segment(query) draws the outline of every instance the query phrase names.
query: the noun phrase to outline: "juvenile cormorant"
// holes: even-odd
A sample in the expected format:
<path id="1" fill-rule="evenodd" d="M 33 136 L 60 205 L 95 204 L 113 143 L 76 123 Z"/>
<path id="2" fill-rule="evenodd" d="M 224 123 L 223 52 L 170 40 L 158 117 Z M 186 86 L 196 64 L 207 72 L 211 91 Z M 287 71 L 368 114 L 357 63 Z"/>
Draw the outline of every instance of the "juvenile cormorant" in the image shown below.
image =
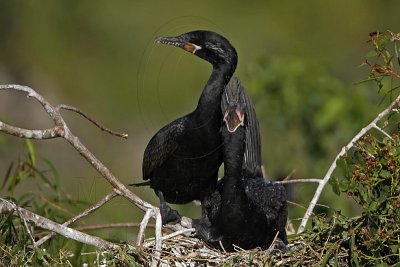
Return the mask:
<path id="1" fill-rule="evenodd" d="M 180 35 L 176 37 L 159 37 L 154 40 L 158 43 L 172 45 L 183 49 L 211 63 L 213 68 L 211 75 L 203 90 L 195 110 L 187 115 L 177 119 L 160 129 L 151 139 L 145 150 L 143 160 L 143 180 L 151 180 L 148 182 L 160 199 L 160 208 L 163 224 L 179 221 L 181 217 L 176 211 L 171 209 L 166 203 L 184 204 L 194 200 L 202 200 L 216 189 L 218 175 L 218 170 L 222 162 L 222 148 L 220 131 L 222 119 L 222 115 L 220 107 L 222 94 L 225 87 L 234 73 L 237 63 L 237 54 L 235 49 L 228 40 L 215 32 L 198 30 Z"/>
<path id="2" fill-rule="evenodd" d="M 257 247 L 264 249 L 268 248 L 278 231 L 278 236 L 285 245 L 287 241 L 285 228 L 287 217 L 286 193 L 284 187 L 262 178 L 261 165 L 260 141 L 258 123 L 250 99 L 238 79 L 234 79 L 226 88 L 225 100 L 222 104 L 225 125 L 221 128 L 224 147 L 224 162 L 225 170 L 224 177 L 218 182 L 218 189 L 205 200 L 203 204 L 206 216 L 209 220 L 209 228 L 201 227 L 196 227 L 197 234 L 207 242 L 214 242 L 220 239 L 225 249 L 233 251 L 233 244 L 245 249 L 251 249 Z"/>

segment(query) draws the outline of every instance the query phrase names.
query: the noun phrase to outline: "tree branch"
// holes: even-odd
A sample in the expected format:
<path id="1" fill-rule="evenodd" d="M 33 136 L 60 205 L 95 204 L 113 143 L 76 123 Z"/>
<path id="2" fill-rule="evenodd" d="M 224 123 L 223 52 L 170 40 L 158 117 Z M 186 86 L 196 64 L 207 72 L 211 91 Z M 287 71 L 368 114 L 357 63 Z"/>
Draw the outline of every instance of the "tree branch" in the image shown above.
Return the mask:
<path id="1" fill-rule="evenodd" d="M 105 204 L 117 195 L 117 194 L 113 189 L 113 191 L 101 199 L 101 200 L 91 207 L 85 210 L 76 216 L 74 217 L 62 224 L 63 226 L 67 226 L 88 215 Z M 53 232 L 37 241 L 34 247 L 37 247 L 41 245 L 49 239 L 53 237 L 56 234 Z"/>
<path id="2" fill-rule="evenodd" d="M 54 222 L 46 218 L 29 211 L 25 209 L 19 207 L 10 201 L 0 198 L 0 214 L 12 214 L 16 213 L 20 216 L 22 220 L 31 221 L 37 226 L 57 233 L 66 237 L 77 241 L 85 244 L 92 245 L 101 249 L 115 249 L 119 247 L 119 246 L 103 239 L 86 234 L 67 227 Z"/>
<path id="3" fill-rule="evenodd" d="M 60 113 L 60 109 L 66 109 L 74 111 L 80 114 L 96 125 L 101 129 L 105 129 L 78 109 L 64 105 L 53 106 L 40 95 L 30 87 L 19 85 L 11 84 L 7 85 L 0 85 L 0 90 L 14 90 L 24 92 L 28 94 L 28 97 L 33 97 L 40 103 L 52 119 L 55 125 L 55 128 L 44 130 L 28 130 L 7 125 L 0 121 L 0 131 L 5 133 L 24 138 L 46 139 L 50 138 L 59 137 L 63 138 L 69 142 L 79 153 L 83 157 L 111 184 L 114 189 L 114 192 L 124 197 L 146 213 L 150 209 L 149 215 L 156 219 L 156 227 L 155 231 L 156 245 L 156 251 L 155 256 L 156 260 L 160 256 L 161 246 L 161 232 L 162 224 L 160 212 L 158 208 L 143 200 L 131 191 L 115 177 L 113 173 L 85 147 L 78 137 L 73 134 L 65 122 Z M 181 227 L 186 228 L 191 228 L 191 218 L 182 217 Z"/>
<path id="4" fill-rule="evenodd" d="M 29 139 L 36 139 L 40 140 L 45 139 L 51 139 L 59 137 L 58 132 L 59 132 L 59 128 L 57 126 L 53 128 L 49 129 L 39 130 L 30 130 L 12 126 L 0 121 L 0 131 L 17 137 Z"/>
<path id="5" fill-rule="evenodd" d="M 323 180 L 314 178 L 310 178 L 308 179 L 299 179 L 289 180 L 275 181 L 274 183 L 284 184 L 299 183 L 319 183 Z"/>
<path id="6" fill-rule="evenodd" d="M 56 107 L 57 110 L 63 109 L 75 112 L 82 116 L 91 122 L 103 131 L 107 132 L 113 135 L 127 139 L 128 138 L 128 134 L 126 133 L 122 133 L 116 132 L 110 129 L 100 125 L 99 123 L 90 117 L 82 111 L 77 108 L 68 105 L 62 104 L 58 105 Z"/>
<path id="7" fill-rule="evenodd" d="M 355 143 L 367 133 L 370 129 L 375 128 L 378 122 L 384 117 L 388 115 L 393 112 L 393 108 L 400 103 L 400 95 L 395 100 L 370 123 L 365 127 L 355 136 L 353 138 L 345 147 L 343 147 L 331 165 L 324 177 L 319 183 L 318 187 L 314 195 L 304 216 L 298 229 L 297 233 L 301 233 L 303 232 L 310 217 L 324 187 L 329 180 L 333 172 L 336 168 L 337 164 L 337 160 L 344 155 L 347 151 L 353 147 Z"/>

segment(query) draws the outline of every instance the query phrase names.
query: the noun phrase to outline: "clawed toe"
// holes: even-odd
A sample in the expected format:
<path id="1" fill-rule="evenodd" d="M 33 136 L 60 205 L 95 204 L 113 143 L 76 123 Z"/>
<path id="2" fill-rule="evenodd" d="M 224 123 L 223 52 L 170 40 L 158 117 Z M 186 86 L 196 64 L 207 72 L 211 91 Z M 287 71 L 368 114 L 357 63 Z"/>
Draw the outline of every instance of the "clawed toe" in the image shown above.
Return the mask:
<path id="1" fill-rule="evenodd" d="M 222 236 L 216 228 L 211 226 L 212 225 L 201 220 L 196 220 L 194 219 L 191 226 L 195 228 L 195 232 L 198 237 L 204 241 L 208 243 L 213 243 L 218 242 L 222 240 Z"/>
<path id="2" fill-rule="evenodd" d="M 181 216 L 177 211 L 172 209 L 167 205 L 160 205 L 160 211 L 162 219 L 162 223 L 163 225 L 170 224 L 175 224 L 180 222 L 182 217 Z"/>

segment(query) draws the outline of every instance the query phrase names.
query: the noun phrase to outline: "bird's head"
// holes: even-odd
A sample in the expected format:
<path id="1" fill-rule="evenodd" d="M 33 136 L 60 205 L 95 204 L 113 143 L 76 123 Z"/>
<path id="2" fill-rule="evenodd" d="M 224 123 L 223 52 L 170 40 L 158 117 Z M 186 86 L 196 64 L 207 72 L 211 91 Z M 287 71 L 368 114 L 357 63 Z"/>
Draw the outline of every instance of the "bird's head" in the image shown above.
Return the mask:
<path id="1" fill-rule="evenodd" d="M 228 131 L 232 133 L 236 131 L 239 127 L 244 125 L 245 115 L 246 103 L 243 90 L 244 90 L 240 83 L 240 80 L 236 77 L 234 77 L 227 86 L 225 90 L 223 98 L 222 111 L 224 115 L 223 120 L 226 124 Z"/>
<path id="2" fill-rule="evenodd" d="M 235 49 L 226 38 L 214 32 L 210 31 L 200 30 L 189 32 L 175 37 L 157 37 L 155 40 L 156 43 L 159 43 L 171 45 L 182 48 L 186 51 L 191 53 L 211 63 L 215 67 L 217 67 L 224 64 L 228 64 L 236 66 L 237 62 L 237 54 Z"/>

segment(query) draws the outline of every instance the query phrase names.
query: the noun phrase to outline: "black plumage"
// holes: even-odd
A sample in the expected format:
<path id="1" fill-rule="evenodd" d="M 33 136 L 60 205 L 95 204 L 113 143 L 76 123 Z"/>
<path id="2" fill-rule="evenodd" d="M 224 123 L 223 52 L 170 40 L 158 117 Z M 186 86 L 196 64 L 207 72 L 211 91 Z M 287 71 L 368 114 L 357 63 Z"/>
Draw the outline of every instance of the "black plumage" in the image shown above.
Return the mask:
<path id="1" fill-rule="evenodd" d="M 143 180 L 150 180 L 150 184 L 160 199 L 160 207 L 163 223 L 180 221 L 180 215 L 168 207 L 165 202 L 180 204 L 187 203 L 194 200 L 202 200 L 216 189 L 218 175 L 218 170 L 222 162 L 222 147 L 220 130 L 222 118 L 220 106 L 222 94 L 226 85 L 229 81 L 236 68 L 237 62 L 237 55 L 235 50 L 228 40 L 216 33 L 208 31 L 194 31 L 175 37 L 157 37 L 155 42 L 177 46 L 211 63 L 213 68 L 211 75 L 201 94 L 197 107 L 194 111 L 166 125 L 153 136 L 145 150 L 143 160 Z"/>
<path id="2" fill-rule="evenodd" d="M 224 177 L 219 181 L 218 189 L 205 200 L 203 204 L 209 223 L 208 228 L 198 226 L 196 230 L 200 237 L 209 242 L 221 240 L 225 249 L 233 251 L 233 244 L 245 249 L 249 249 L 257 247 L 268 248 L 278 232 L 278 237 L 287 245 L 287 240 L 285 228 L 287 217 L 286 192 L 282 185 L 274 183 L 262 178 L 259 127 L 251 101 L 238 79 L 234 79 L 226 89 L 226 101 L 221 104 L 225 114 L 224 119 L 226 123 L 221 129 L 222 133 L 225 171 Z M 238 118 L 244 112 L 244 123 Z M 236 122 L 244 125 L 231 125 Z"/>

